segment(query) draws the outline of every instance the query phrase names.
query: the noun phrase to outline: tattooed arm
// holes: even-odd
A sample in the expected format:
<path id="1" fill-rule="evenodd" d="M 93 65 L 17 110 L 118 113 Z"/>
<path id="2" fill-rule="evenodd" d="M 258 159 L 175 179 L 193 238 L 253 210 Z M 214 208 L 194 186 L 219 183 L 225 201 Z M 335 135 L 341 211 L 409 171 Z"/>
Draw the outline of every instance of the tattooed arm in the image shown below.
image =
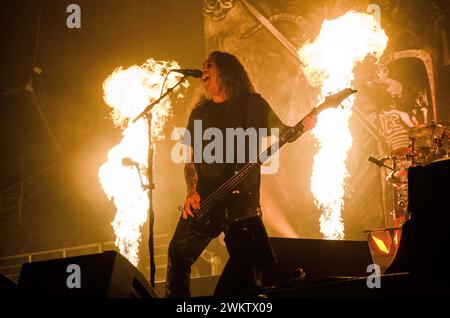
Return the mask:
<path id="1" fill-rule="evenodd" d="M 186 219 L 187 215 L 194 216 L 190 208 L 196 209 L 200 209 L 200 196 L 197 191 L 198 176 L 196 171 L 194 162 L 193 157 L 193 151 L 192 147 L 186 147 L 188 150 L 188 155 L 191 161 L 185 163 L 184 172 L 187 189 L 187 196 L 184 205 L 184 211 L 182 217 Z"/>

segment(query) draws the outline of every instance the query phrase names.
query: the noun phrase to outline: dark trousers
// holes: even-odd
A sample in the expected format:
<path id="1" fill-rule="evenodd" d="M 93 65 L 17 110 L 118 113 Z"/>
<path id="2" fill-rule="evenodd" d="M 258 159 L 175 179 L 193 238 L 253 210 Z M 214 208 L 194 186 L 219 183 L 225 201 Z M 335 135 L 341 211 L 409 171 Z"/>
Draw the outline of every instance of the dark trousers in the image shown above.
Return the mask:
<path id="1" fill-rule="evenodd" d="M 224 230 L 226 247 L 230 255 L 230 260 L 226 267 L 232 267 L 234 273 L 239 272 L 238 276 L 242 278 L 237 280 L 243 285 L 249 285 L 246 287 L 252 287 L 258 275 L 254 273 L 254 262 L 257 258 L 258 264 L 267 263 L 266 255 L 269 255 L 269 259 L 273 258 L 264 227 L 261 220 L 259 208 L 247 209 L 238 217 L 234 217 L 227 220 Z M 172 239 L 169 245 L 168 258 L 168 264 L 166 282 L 166 297 L 190 297 L 190 281 L 191 267 L 211 241 L 211 237 L 202 236 L 192 233 L 190 225 L 187 220 L 180 218 Z M 261 252 L 255 256 L 254 251 L 255 243 L 264 250 L 264 261 L 261 257 Z M 256 269 L 263 268 L 259 264 Z M 218 283 L 226 287 L 224 283 Z"/>

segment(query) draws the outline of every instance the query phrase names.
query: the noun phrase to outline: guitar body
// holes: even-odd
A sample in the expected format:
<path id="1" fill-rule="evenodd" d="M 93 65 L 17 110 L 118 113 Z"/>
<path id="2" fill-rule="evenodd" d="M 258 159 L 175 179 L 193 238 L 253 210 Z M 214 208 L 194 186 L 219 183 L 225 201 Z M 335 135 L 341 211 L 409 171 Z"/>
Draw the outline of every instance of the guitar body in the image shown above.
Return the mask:
<path id="1" fill-rule="evenodd" d="M 191 224 L 191 228 L 192 232 L 198 235 L 214 238 L 220 235 L 224 227 L 226 219 L 226 208 L 218 206 L 217 207 L 213 207 L 207 211 L 195 217 L 188 218 L 189 223 Z M 194 210 L 194 215 L 198 214 L 198 210 Z"/>
<path id="2" fill-rule="evenodd" d="M 195 217 L 188 218 L 191 225 L 192 232 L 196 234 L 213 238 L 218 236 L 224 228 L 226 220 L 227 209 L 231 206 L 234 206 L 238 202 L 239 196 L 228 192 L 223 198 L 211 206 L 207 204 L 207 200 L 202 200 L 200 203 L 200 209 L 193 210 Z M 200 198 L 208 198 L 212 193 L 204 193 L 200 192 Z M 218 185 L 212 187 L 215 188 L 220 186 Z"/>

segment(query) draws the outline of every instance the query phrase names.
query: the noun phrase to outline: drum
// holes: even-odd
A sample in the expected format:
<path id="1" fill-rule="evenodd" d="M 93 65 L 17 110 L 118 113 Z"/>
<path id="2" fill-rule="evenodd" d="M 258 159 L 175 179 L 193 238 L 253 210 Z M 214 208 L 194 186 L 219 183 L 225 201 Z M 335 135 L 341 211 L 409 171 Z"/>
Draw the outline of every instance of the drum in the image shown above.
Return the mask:
<path id="1" fill-rule="evenodd" d="M 410 129 L 409 132 L 409 136 L 411 143 L 411 152 L 418 150 L 422 153 L 422 157 L 413 157 L 413 166 L 430 164 L 433 161 L 444 158 L 448 158 L 450 155 L 449 141 L 450 135 L 450 122 L 444 122 L 436 123 L 432 121 L 428 124 L 420 125 Z M 423 149 L 428 149 L 424 153 Z"/>
<path id="2" fill-rule="evenodd" d="M 393 188 L 393 208 L 392 212 L 393 222 L 395 226 L 400 226 L 409 219 L 408 206 L 408 171 L 410 167 L 427 165 L 433 162 L 447 158 L 450 158 L 450 122 L 431 122 L 428 124 L 422 125 L 411 128 L 408 132 L 410 143 L 408 147 L 399 148 L 394 150 L 387 156 L 382 159 L 382 164 L 392 170 L 385 175 L 385 179 Z M 383 164 L 386 160 L 387 164 Z"/>
<path id="3" fill-rule="evenodd" d="M 393 170 L 387 174 L 386 179 L 387 182 L 396 188 L 399 189 L 405 188 L 407 185 L 407 171 L 408 169 L 411 165 L 411 161 L 404 159 L 399 159 L 394 157 L 392 158 L 393 162 Z"/>

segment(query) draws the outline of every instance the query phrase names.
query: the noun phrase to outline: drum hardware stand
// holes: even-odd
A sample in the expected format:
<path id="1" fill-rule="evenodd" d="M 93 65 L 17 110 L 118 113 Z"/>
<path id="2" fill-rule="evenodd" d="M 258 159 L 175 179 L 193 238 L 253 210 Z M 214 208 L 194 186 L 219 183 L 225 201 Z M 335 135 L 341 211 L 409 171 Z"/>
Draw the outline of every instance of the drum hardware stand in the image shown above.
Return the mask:
<path id="1" fill-rule="evenodd" d="M 149 249 L 150 263 L 150 282 L 153 287 L 155 287 L 155 272 L 154 249 L 154 234 L 153 230 L 154 222 L 153 195 L 153 190 L 155 189 L 155 185 L 153 181 L 153 162 L 154 148 L 152 140 L 152 113 L 151 111 L 155 105 L 157 105 L 162 99 L 168 95 L 186 79 L 186 77 L 182 77 L 176 84 L 170 88 L 162 95 L 156 100 L 147 106 L 132 122 L 134 123 L 142 117 L 145 117 L 147 120 L 148 132 L 148 155 L 147 178 L 148 185 L 142 185 L 144 189 L 148 191 L 149 207 L 148 211 L 149 233 L 148 245 Z"/>
<path id="2" fill-rule="evenodd" d="M 441 137 L 441 142 L 442 144 L 442 140 L 446 140 L 443 138 L 447 138 L 447 140 L 450 140 L 450 132 L 446 131 L 444 131 Z M 445 158 L 449 158 L 450 156 L 450 151 L 449 146 L 450 148 L 450 143 L 447 143 L 447 147 L 446 154 L 444 157 Z"/>
<path id="3" fill-rule="evenodd" d="M 415 151 L 415 138 L 411 138 L 410 136 L 411 144 L 411 149 L 410 153 L 407 154 L 406 157 L 407 160 L 411 160 L 411 166 L 415 166 L 417 163 L 415 159 L 414 153 Z"/>
<path id="4" fill-rule="evenodd" d="M 394 167 L 391 167 L 385 164 L 384 161 L 388 160 L 393 158 L 391 156 L 387 156 L 380 159 L 374 158 L 376 157 L 369 156 L 368 158 L 368 162 L 369 161 L 380 167 L 384 167 L 390 170 L 394 170 L 395 169 L 395 165 Z"/>

